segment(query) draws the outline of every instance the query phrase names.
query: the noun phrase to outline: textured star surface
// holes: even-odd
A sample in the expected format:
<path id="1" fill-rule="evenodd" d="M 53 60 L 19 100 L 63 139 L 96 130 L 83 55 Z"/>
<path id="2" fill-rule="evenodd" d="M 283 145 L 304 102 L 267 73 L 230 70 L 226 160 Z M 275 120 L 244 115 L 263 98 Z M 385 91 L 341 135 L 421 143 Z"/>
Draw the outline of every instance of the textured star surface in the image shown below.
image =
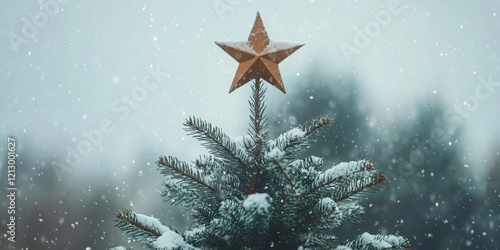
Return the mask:
<path id="1" fill-rule="evenodd" d="M 279 69 L 278 64 L 305 44 L 300 44 L 284 42 L 275 42 L 270 40 L 266 31 L 262 20 L 258 11 L 254 24 L 247 41 L 239 42 L 214 42 L 225 51 L 239 63 L 234 79 L 230 88 L 229 93 L 240 87 L 250 81 L 256 78 L 260 78 L 268 82 L 280 90 L 284 93 L 286 92 Z"/>

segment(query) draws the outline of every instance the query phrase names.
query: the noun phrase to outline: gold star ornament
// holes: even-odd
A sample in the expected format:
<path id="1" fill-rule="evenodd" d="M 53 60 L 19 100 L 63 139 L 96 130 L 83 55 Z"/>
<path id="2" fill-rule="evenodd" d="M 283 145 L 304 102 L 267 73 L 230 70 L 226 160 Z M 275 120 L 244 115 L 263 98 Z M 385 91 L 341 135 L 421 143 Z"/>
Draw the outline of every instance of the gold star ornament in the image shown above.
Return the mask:
<path id="1" fill-rule="evenodd" d="M 239 63 L 239 65 L 230 89 L 229 93 L 250 81 L 257 78 L 261 78 L 276 87 L 284 93 L 286 93 L 279 69 L 278 64 L 305 44 L 296 44 L 284 42 L 275 42 L 270 40 L 266 31 L 262 20 L 258 12 L 252 29 L 247 41 L 241 42 L 214 42 L 225 51 Z"/>

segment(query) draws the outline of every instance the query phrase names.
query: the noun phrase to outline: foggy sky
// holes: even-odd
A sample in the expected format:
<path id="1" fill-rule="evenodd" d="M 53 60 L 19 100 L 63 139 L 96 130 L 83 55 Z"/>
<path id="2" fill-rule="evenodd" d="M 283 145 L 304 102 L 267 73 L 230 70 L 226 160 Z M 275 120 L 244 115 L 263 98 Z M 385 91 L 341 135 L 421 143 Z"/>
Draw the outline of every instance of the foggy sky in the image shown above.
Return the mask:
<path id="1" fill-rule="evenodd" d="M 249 84 L 227 94 L 238 63 L 215 45 L 213 41 L 243 41 L 247 38 L 258 10 L 271 40 L 300 42 L 306 45 L 279 64 L 287 91 L 301 84 L 300 77 L 319 65 L 325 71 L 351 75 L 362 84 L 361 105 L 368 107 L 372 126 L 410 123 L 420 102 L 434 95 L 440 95 L 450 111 L 448 119 L 465 129 L 464 137 L 454 143 L 459 143 L 471 173 L 478 180 L 482 179 L 493 157 L 499 154 L 500 119 L 497 114 L 500 106 L 500 87 L 484 83 L 500 81 L 499 57 L 500 3 L 496 1 L 465 2 L 447 1 L 255 1 L 234 0 L 194 1 L 53 1 L 43 0 L 38 2 L 3 1 L 0 5 L 0 129 L 2 138 L 15 135 L 19 142 L 19 153 L 29 147 L 39 158 L 56 158 L 44 172 L 55 175 L 54 166 L 63 165 L 71 167 L 71 171 L 60 176 L 62 187 L 74 181 L 80 185 L 87 178 L 97 175 L 124 188 L 132 188 L 123 184 L 127 175 L 143 179 L 148 165 L 154 173 L 154 161 L 161 154 L 175 155 L 184 160 L 192 159 L 205 151 L 198 142 L 186 135 L 182 124 L 189 115 L 199 116 L 222 128 L 230 135 L 242 135 L 247 131 Z M 269 106 L 293 101 L 268 84 L 267 101 Z M 0 169 L 5 172 L 6 143 L 0 143 Z M 88 154 L 77 152 L 86 140 L 93 147 Z M 145 185 L 142 190 L 158 188 L 159 178 Z M 90 139 L 96 130 L 103 137 L 94 143 Z M 360 32 L 369 38 L 358 47 Z M 355 48 L 353 54 L 346 53 L 345 48 Z M 81 159 L 73 159 L 75 150 Z M 144 160 L 144 154 L 152 157 Z"/>

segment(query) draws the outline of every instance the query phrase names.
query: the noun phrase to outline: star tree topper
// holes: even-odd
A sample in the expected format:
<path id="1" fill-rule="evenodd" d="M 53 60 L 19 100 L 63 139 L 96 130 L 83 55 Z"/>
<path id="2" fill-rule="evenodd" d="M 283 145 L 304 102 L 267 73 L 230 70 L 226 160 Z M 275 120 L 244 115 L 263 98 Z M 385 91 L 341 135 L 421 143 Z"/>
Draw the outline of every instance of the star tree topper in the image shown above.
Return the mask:
<path id="1" fill-rule="evenodd" d="M 229 92 L 230 93 L 239 87 L 256 78 L 261 78 L 276 87 L 284 93 L 286 93 L 279 69 L 278 64 L 305 44 L 295 44 L 284 42 L 275 42 L 270 40 L 266 31 L 262 20 L 258 11 L 257 15 L 252 29 L 247 41 L 239 42 L 214 42 L 225 51 L 239 63 L 239 65 Z"/>

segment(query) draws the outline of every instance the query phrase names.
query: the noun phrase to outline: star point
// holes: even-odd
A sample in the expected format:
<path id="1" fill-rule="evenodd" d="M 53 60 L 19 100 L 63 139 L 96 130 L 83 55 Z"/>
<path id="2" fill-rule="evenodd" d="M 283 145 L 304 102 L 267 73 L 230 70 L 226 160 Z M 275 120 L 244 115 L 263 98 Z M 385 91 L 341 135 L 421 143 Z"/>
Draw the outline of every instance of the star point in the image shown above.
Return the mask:
<path id="1" fill-rule="evenodd" d="M 239 63 L 238 68 L 229 91 L 229 93 L 240 87 L 250 81 L 257 78 L 261 78 L 274 86 L 284 93 L 286 92 L 279 69 L 278 64 L 305 44 L 300 44 L 281 42 L 275 42 L 270 40 L 258 11 L 255 21 L 247 41 L 241 42 L 214 42 Z"/>

